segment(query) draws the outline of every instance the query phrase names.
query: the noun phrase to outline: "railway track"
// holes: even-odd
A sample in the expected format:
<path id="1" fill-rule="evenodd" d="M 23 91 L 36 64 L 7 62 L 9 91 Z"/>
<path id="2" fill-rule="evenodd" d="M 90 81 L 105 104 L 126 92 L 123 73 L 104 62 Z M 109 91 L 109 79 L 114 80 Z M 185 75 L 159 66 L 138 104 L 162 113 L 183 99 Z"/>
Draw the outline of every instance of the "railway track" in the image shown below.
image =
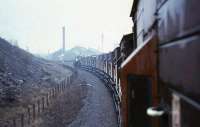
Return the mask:
<path id="1" fill-rule="evenodd" d="M 110 75 L 109 75 L 103 71 L 97 68 L 91 66 L 81 65 L 80 68 L 81 69 L 89 72 L 93 74 L 99 78 L 108 89 L 113 99 L 115 110 L 117 115 L 117 119 L 118 125 L 119 127 L 121 126 L 121 122 L 122 118 L 121 120 L 120 109 L 120 99 L 119 94 L 116 89 L 115 87 L 115 83 Z"/>

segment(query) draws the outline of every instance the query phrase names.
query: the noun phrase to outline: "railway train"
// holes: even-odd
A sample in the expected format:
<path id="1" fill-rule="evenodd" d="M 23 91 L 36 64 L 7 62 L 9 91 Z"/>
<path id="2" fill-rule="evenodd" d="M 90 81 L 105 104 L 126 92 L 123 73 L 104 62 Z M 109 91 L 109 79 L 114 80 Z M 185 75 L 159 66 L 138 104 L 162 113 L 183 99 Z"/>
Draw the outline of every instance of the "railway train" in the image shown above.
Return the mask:
<path id="1" fill-rule="evenodd" d="M 199 8 L 200 0 L 134 0 L 130 16 L 133 22 L 132 33 L 123 36 L 120 42 L 120 46 L 114 49 L 112 52 L 103 54 L 96 56 L 80 57 L 78 60 L 80 65 L 87 65 L 101 70 L 110 75 L 115 83 L 115 88 L 120 99 L 118 103 L 120 108 L 121 122 L 121 127 L 198 127 L 200 118 L 200 38 L 200 6 Z"/>

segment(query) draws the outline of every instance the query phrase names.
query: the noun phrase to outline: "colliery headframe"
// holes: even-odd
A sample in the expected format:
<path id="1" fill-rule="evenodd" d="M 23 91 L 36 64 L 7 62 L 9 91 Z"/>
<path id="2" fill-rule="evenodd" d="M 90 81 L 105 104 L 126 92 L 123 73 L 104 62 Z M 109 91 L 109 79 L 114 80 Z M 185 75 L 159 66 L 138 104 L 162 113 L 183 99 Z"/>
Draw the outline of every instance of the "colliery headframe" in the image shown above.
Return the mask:
<path id="1" fill-rule="evenodd" d="M 120 45 L 111 52 L 95 56 L 79 57 L 76 62 L 76 66 L 94 73 L 108 84 L 109 89 L 112 91 L 118 115 L 119 127 L 195 127 L 199 126 L 198 120 L 200 119 L 200 70 L 200 63 L 199 59 L 200 51 L 200 18 L 199 14 L 200 9 L 198 0 L 151 0 L 147 1 L 143 0 L 134 0 L 130 16 L 133 21 L 133 29 L 132 33 L 124 35 L 121 40 Z"/>

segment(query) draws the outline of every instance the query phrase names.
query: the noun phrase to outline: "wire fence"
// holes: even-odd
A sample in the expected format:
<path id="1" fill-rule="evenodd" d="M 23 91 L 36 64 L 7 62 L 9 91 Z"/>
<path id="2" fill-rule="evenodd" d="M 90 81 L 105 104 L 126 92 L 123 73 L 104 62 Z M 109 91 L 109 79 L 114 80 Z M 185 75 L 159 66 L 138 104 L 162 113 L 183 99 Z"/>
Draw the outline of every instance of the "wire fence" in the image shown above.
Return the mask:
<path id="1" fill-rule="evenodd" d="M 62 94 L 65 90 L 67 87 L 67 86 L 71 84 L 75 73 L 74 73 L 69 76 L 68 76 L 59 84 L 55 86 L 56 87 L 50 89 L 46 94 L 35 101 L 31 104 L 28 104 L 25 109 L 25 110 L 18 114 L 14 117 L 8 120 L 1 120 L 4 122 L 0 123 L 0 127 L 29 127 L 35 124 L 41 115 L 48 107 L 52 105 L 58 96 L 62 95 Z"/>

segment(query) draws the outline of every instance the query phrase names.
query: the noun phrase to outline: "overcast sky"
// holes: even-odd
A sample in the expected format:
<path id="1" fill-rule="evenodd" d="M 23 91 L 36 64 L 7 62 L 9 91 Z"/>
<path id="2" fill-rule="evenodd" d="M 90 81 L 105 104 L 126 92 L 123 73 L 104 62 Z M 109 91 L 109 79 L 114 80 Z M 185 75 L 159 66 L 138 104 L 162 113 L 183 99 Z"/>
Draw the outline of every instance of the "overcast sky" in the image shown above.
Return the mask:
<path id="1" fill-rule="evenodd" d="M 48 51 L 52 52 L 59 49 L 62 44 L 62 26 L 66 26 L 66 47 L 67 49 L 71 48 L 75 46 L 80 46 L 89 47 L 97 49 L 101 49 L 101 34 L 104 33 L 104 42 L 103 47 L 104 51 L 111 51 L 120 41 L 123 35 L 131 32 L 132 24 L 131 18 L 129 17 L 132 5 L 133 0 L 0 0 L 0 36 L 9 40 L 17 40 L 20 46 L 24 48 L 28 46 L 32 53 L 47 53 Z"/>

